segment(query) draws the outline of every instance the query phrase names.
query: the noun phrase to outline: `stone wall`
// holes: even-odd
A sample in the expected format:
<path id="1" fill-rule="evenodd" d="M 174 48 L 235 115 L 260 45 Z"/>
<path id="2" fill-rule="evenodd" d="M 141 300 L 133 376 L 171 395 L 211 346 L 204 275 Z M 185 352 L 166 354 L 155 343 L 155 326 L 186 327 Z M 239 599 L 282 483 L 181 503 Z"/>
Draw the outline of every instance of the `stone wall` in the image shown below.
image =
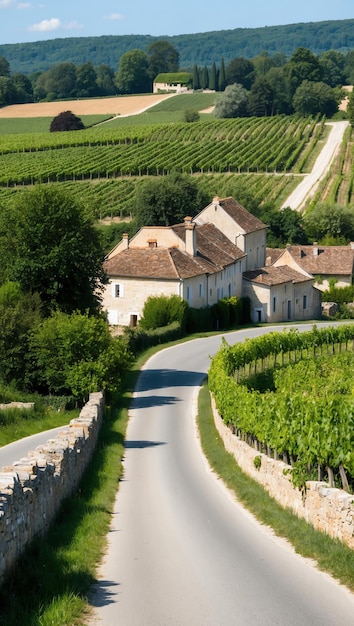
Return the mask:
<path id="1" fill-rule="evenodd" d="M 82 409 L 78 418 L 73 420 L 53 439 L 48 441 L 11 466 L 3 468 L 0 474 L 0 585 L 8 573 L 15 567 L 17 560 L 34 537 L 45 534 L 60 508 L 62 501 L 76 490 L 94 452 L 103 415 L 104 402 L 103 393 L 91 393 L 89 401 Z"/>
<path id="2" fill-rule="evenodd" d="M 308 481 L 306 493 L 304 497 L 301 492 L 292 485 L 290 473 L 284 474 L 284 470 L 291 470 L 290 466 L 279 460 L 275 460 L 257 451 L 241 440 L 226 426 L 216 410 L 214 400 L 212 399 L 214 418 L 216 427 L 228 452 L 233 454 L 240 468 L 264 487 L 272 497 L 285 507 L 293 510 L 295 514 L 304 519 L 316 528 L 339 540 L 354 550 L 354 496 L 342 490 L 335 488 L 331 488 L 325 482 Z M 261 465 L 257 470 L 254 463 L 255 457 L 261 457 Z"/>

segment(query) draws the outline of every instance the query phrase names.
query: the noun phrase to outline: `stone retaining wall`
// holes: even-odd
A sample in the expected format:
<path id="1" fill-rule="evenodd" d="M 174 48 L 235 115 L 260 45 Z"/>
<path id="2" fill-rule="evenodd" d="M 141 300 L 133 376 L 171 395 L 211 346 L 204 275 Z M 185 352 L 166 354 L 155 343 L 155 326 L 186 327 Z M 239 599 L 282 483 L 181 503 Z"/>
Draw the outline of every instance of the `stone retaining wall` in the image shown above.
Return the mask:
<path id="1" fill-rule="evenodd" d="M 214 400 L 212 397 L 212 405 L 216 427 L 228 452 L 233 454 L 238 464 L 242 470 L 262 485 L 274 499 L 278 501 L 282 506 L 292 509 L 299 517 L 303 518 L 316 528 L 339 540 L 354 550 L 354 496 L 342 490 L 335 488 L 331 488 L 325 482 L 308 481 L 306 494 L 304 498 L 299 490 L 293 487 L 290 474 L 284 474 L 284 470 L 291 470 L 290 466 L 279 460 L 275 460 L 255 450 L 236 436 L 231 431 L 224 423 L 216 409 Z M 254 463 L 254 457 L 261 457 L 261 465 L 257 470 Z"/>
<path id="2" fill-rule="evenodd" d="M 64 499 L 74 492 L 78 486 L 94 452 L 103 415 L 104 402 L 103 393 L 91 393 L 88 402 L 83 408 L 78 418 L 73 420 L 53 439 L 38 447 L 12 466 L 3 468 L 0 474 L 0 585 L 4 580 L 5 576 L 14 568 L 21 554 L 34 537 L 45 533 L 58 512 Z"/>

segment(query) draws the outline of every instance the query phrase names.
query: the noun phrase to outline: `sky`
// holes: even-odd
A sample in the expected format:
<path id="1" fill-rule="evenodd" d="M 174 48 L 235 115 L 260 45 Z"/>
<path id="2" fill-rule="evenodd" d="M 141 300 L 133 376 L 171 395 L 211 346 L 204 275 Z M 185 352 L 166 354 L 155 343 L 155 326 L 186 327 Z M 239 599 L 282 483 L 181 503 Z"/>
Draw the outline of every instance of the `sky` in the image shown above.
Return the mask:
<path id="1" fill-rule="evenodd" d="M 213 0 L 177 0 L 170 2 L 166 0 L 47 0 L 42 1 L 30 0 L 0 0 L 0 44 L 36 41 L 59 38 L 110 35 L 141 35 L 166 36 L 243 28 L 250 28 L 306 22 L 349 19 L 354 18 L 354 0 L 349 0 L 274 0 L 267 2 L 263 0 L 222 0 L 218 3 Z"/>

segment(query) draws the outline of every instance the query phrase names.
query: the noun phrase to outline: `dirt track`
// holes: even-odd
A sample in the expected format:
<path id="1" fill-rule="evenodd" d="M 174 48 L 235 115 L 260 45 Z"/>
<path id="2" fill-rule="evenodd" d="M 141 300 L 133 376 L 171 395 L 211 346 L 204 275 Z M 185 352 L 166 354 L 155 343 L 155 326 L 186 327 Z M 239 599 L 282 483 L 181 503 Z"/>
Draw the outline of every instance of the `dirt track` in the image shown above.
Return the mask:
<path id="1" fill-rule="evenodd" d="M 8 106 L 0 109 L 0 118 L 20 118 L 43 117 L 53 117 L 64 111 L 70 110 L 77 115 L 94 115 L 98 114 L 131 115 L 139 113 L 167 98 L 171 97 L 171 94 L 150 94 L 152 95 L 134 96 L 124 96 L 108 98 L 102 98 L 82 100 L 60 101 L 45 103 L 33 103 L 14 105 Z"/>

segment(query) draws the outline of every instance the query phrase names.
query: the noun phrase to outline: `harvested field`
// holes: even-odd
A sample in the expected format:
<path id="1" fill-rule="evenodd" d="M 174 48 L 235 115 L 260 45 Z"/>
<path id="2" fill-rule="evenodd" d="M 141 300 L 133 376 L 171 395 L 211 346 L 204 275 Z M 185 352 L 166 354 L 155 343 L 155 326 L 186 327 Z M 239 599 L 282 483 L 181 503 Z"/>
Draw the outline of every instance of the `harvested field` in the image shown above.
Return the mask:
<path id="1" fill-rule="evenodd" d="M 121 116 L 138 114 L 166 99 L 171 97 L 171 94 L 150 94 L 152 95 L 132 96 L 122 96 L 118 97 L 62 101 L 43 103 L 33 103 L 13 105 L 0 108 L 0 118 L 20 118 L 43 117 L 53 117 L 64 111 L 70 110 L 77 115 L 98 115 L 102 114 L 121 115 Z"/>

